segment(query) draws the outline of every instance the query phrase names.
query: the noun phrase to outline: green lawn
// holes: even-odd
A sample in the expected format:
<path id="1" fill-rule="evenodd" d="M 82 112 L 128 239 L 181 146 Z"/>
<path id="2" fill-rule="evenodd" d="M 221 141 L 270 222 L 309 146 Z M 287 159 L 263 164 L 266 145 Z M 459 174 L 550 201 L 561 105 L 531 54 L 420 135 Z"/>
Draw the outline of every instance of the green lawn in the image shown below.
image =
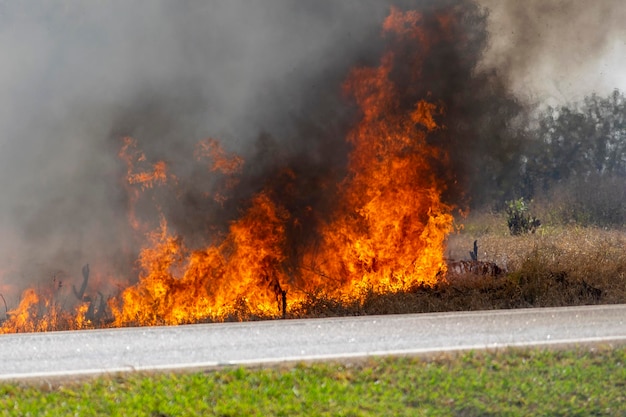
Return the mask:
<path id="1" fill-rule="evenodd" d="M 235 368 L 201 373 L 171 374 L 127 374 L 94 378 L 77 382 L 0 383 L 0 416 L 7 416 L 206 416 L 509 416 L 545 415 L 550 416 L 626 416 L 626 347 L 613 349 L 556 351 L 528 350 L 512 350 L 496 353 L 470 353 L 436 359 L 404 358 L 382 358 L 350 363 L 324 363 L 254 369 Z"/>

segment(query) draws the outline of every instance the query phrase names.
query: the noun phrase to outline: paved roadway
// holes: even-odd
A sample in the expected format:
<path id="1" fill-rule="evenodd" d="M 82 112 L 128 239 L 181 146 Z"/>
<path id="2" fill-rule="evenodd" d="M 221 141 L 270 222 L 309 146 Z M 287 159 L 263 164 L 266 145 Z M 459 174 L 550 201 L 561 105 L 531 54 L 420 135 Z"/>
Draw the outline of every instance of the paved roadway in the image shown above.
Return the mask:
<path id="1" fill-rule="evenodd" d="M 555 346 L 589 344 L 626 344 L 626 305 L 597 306 L 403 315 L 348 317 L 341 318 L 208 324 L 166 327 L 109 329 L 80 331 L 0 335 L 0 379 L 42 378 L 142 370 L 199 369 L 228 365 L 248 365 L 300 361 L 353 358 L 377 355 L 425 354 L 465 350 L 494 349 L 512 346 Z"/>

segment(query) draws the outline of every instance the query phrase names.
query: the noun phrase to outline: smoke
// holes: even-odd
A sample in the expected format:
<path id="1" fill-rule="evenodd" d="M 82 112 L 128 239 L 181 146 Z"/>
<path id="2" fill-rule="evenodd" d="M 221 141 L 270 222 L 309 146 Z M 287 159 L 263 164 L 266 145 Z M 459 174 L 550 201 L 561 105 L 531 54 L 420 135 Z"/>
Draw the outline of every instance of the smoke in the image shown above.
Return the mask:
<path id="1" fill-rule="evenodd" d="M 516 1 L 480 0 L 482 4 L 490 9 L 490 44 L 482 63 L 484 67 L 495 68 L 517 95 L 526 100 L 556 105 L 581 99 L 592 92 L 607 94 L 616 88 L 625 89 L 626 77 L 624 70 L 626 51 L 626 8 L 621 0 L 601 0 L 591 3 L 574 0 Z"/>
<path id="2" fill-rule="evenodd" d="M 3 65 L 0 71 L 0 189 L 3 197 L 0 203 L 0 262 L 3 273 L 2 284 L 21 287 L 49 279 L 54 271 L 63 270 L 76 277 L 84 263 L 100 259 L 110 263 L 111 273 L 128 272 L 130 232 L 126 220 L 128 201 L 120 182 L 125 168 L 117 158 L 122 136 L 134 136 L 150 161 L 164 159 L 189 187 L 184 203 L 203 191 L 200 181 L 206 177 L 190 168 L 195 143 L 206 137 L 217 137 L 227 150 L 250 154 L 261 132 L 282 142 L 278 148 L 304 153 L 307 146 L 291 145 L 300 139 L 303 119 L 320 128 L 318 136 L 328 136 L 341 121 L 334 117 L 341 83 L 352 65 L 366 62 L 373 54 L 388 5 L 374 1 L 318 2 L 312 3 L 284 0 L 259 3 L 246 1 L 210 2 L 173 2 L 148 0 L 130 3 L 121 1 L 105 2 L 56 1 L 31 3 L 1 2 L 0 7 L 0 54 Z M 199 226 L 184 219 L 195 212 L 189 203 L 174 223 L 186 232 Z M 311 108 L 321 109 L 314 114 L 307 114 Z"/>
<path id="3" fill-rule="evenodd" d="M 462 45 L 448 40 L 426 65 L 426 83 L 413 93 L 446 103 L 446 129 L 441 138 L 457 170 L 442 174 L 450 177 L 449 201 L 461 201 L 461 188 L 477 189 L 483 179 L 475 175 L 482 165 L 481 153 L 490 151 L 490 163 L 506 164 L 515 159 L 516 144 L 503 139 L 523 107 L 511 94 L 530 83 L 540 91 L 546 82 L 561 92 L 576 82 L 555 78 L 565 64 L 581 73 L 593 67 L 625 37 L 617 23 L 624 17 L 618 1 L 596 3 L 586 8 L 576 2 L 482 2 L 493 9 L 490 14 L 472 1 L 398 1 L 359 0 L 303 2 L 296 0 L 200 2 L 155 0 L 90 2 L 60 0 L 34 3 L 5 1 L 0 3 L 0 142 L 0 268 L 2 285 L 19 288 L 48 280 L 52 272 L 62 270 L 75 282 L 84 263 L 97 261 L 102 274 L 129 276 L 136 250 L 126 217 L 129 201 L 120 180 L 126 169 L 117 157 L 123 136 L 133 136 L 150 161 L 166 160 L 179 181 L 179 191 L 171 194 L 176 203 L 162 208 L 171 219 L 171 226 L 195 244 L 240 213 L 242 202 L 269 181 L 284 182 L 284 166 L 298 174 L 299 204 L 324 210 L 320 195 L 326 179 L 340 178 L 347 151 L 345 135 L 357 115 L 349 99 L 341 95 L 341 86 L 353 66 L 377 65 L 382 47 L 381 24 L 391 4 L 429 10 L 454 9 L 464 31 Z M 207 203 L 199 198 L 215 184 L 210 174 L 191 163 L 196 142 L 209 136 L 218 139 L 226 150 L 242 154 L 247 161 L 243 179 L 226 205 Z"/>

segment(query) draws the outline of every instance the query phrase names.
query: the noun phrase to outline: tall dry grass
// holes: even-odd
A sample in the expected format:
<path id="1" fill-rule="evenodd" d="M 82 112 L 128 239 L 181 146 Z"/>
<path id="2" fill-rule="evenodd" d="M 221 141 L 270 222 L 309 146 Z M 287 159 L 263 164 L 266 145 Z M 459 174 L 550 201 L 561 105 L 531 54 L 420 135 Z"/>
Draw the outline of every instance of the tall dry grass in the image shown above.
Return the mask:
<path id="1" fill-rule="evenodd" d="M 366 293 L 360 302 L 342 304 L 325 297 L 314 297 L 302 305 L 294 307 L 289 313 L 288 317 L 312 317 L 346 315 L 384 314 L 520 308 L 626 303 L 626 230 L 574 226 L 543 226 L 534 234 L 511 236 L 506 225 L 506 220 L 502 214 L 478 213 L 466 219 L 464 227 L 448 239 L 447 256 L 453 260 L 469 260 L 474 240 L 478 242 L 479 261 L 493 262 L 507 270 L 500 276 L 483 276 L 469 273 L 463 274 L 448 274 L 447 278 L 433 287 L 417 287 L 407 292 L 391 294 Z"/>

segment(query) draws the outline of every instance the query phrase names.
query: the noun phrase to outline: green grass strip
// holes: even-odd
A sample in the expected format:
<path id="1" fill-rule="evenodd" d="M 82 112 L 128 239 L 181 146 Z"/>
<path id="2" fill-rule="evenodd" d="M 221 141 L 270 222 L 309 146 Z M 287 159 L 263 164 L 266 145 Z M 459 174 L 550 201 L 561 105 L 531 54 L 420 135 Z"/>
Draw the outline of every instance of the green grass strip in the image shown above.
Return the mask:
<path id="1" fill-rule="evenodd" d="M 0 383 L 0 416 L 272 416 L 543 416 L 626 416 L 626 348 L 597 350 L 544 351 L 540 350 L 510 350 L 494 353 L 474 352 L 436 359 L 404 358 L 380 358 L 348 363 L 303 364 L 259 369 L 236 368 L 184 374 L 128 374 L 100 377 L 76 382 L 48 383 Z"/>

